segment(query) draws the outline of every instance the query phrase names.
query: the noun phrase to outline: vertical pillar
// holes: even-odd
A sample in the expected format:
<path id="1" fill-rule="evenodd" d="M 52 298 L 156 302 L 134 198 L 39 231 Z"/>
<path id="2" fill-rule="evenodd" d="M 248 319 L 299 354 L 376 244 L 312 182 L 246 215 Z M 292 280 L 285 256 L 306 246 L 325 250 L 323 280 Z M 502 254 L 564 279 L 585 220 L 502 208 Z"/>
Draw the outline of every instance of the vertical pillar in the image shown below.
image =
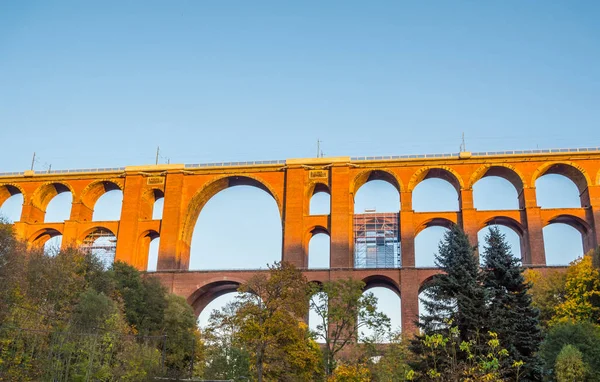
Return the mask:
<path id="1" fill-rule="evenodd" d="M 529 246 L 528 253 L 523 255 L 523 263 L 526 265 L 546 265 L 545 251 L 544 247 L 543 230 L 543 222 L 541 216 L 541 209 L 537 204 L 535 187 L 525 187 L 522 192 L 521 198 L 524 203 L 525 208 L 522 212 L 522 221 L 526 228 L 527 242 Z"/>
<path id="2" fill-rule="evenodd" d="M 473 198 L 473 193 L 472 189 L 462 189 L 460 192 L 459 207 L 460 205 L 460 215 L 459 219 L 464 231 L 468 236 L 471 244 L 475 247 L 475 252 L 478 257 L 478 239 L 479 223 L 477 217 L 477 211 L 474 207 Z"/>
<path id="3" fill-rule="evenodd" d="M 282 260 L 293 264 L 297 267 L 304 268 L 308 266 L 308 252 L 304 245 L 304 226 L 303 222 L 305 198 L 305 184 L 306 170 L 300 167 L 295 168 L 288 168 L 285 175 L 286 177 L 283 213 L 283 225 L 284 229 L 283 240 L 283 251 Z"/>
<path id="4" fill-rule="evenodd" d="M 403 269 L 400 271 L 401 277 L 400 283 L 401 295 L 401 325 L 403 334 L 409 335 L 409 336 L 417 333 L 417 327 L 415 323 L 418 319 L 419 311 L 419 288 L 418 269 Z"/>
<path id="5" fill-rule="evenodd" d="M 414 228 L 414 220 L 413 222 L 414 211 L 412 208 L 412 192 L 401 192 L 400 199 L 401 197 L 400 226 L 400 237 L 402 268 L 408 268 L 415 267 L 416 262 L 415 255 L 415 247 L 414 243 L 415 239 Z"/>
<path id="6" fill-rule="evenodd" d="M 331 169 L 331 214 L 330 218 L 331 224 L 331 237 L 330 268 L 351 268 L 354 266 L 353 261 L 353 247 L 352 243 L 353 239 L 352 225 L 353 213 L 353 199 L 350 193 L 350 180 L 349 167 L 344 165 L 334 165 Z"/>
<path id="7" fill-rule="evenodd" d="M 24 223 L 32 224 L 37 223 L 43 223 L 45 215 L 45 211 L 44 211 L 33 205 L 32 201 L 30 200 L 23 204 L 20 221 Z"/>
<path id="8" fill-rule="evenodd" d="M 126 175 L 124 184 L 123 199 L 119 227 L 119 231 L 117 237 L 117 243 L 115 260 L 119 260 L 127 263 L 135 267 L 140 270 L 145 270 L 147 266 L 147 261 L 148 253 L 139 253 L 137 246 L 138 242 L 138 224 L 140 217 L 140 208 L 142 192 L 145 182 L 145 178 L 141 175 Z"/>
<path id="9" fill-rule="evenodd" d="M 182 260 L 181 255 L 183 244 L 179 236 L 179 232 L 182 222 L 183 217 L 182 208 L 182 201 L 184 173 L 167 173 L 165 181 L 165 191 L 163 213 L 161 229 L 161 237 L 159 245 L 159 252 L 157 268 L 158 271 L 164 270 L 185 269 L 189 268 L 189 259 Z"/>
<path id="10" fill-rule="evenodd" d="M 590 234 L 593 238 L 593 242 L 590 243 L 596 248 L 600 244 L 600 185 L 596 185 L 592 186 L 588 186 L 588 190 L 589 194 L 591 209 L 591 225 L 594 232 Z"/>

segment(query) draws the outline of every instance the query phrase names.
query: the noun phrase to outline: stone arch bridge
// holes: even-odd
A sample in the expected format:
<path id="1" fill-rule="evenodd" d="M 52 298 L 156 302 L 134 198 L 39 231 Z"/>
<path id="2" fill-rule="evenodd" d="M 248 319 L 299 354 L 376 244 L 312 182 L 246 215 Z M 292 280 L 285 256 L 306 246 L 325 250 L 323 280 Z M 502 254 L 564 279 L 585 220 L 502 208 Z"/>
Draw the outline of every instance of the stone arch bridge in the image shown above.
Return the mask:
<path id="1" fill-rule="evenodd" d="M 600 241 L 600 148 L 543 150 L 378 157 L 342 157 L 253 162 L 175 165 L 156 165 L 82 170 L 0 173 L 0 205 L 12 195 L 20 193 L 24 199 L 20 220 L 14 223 L 18 235 L 33 245 L 40 245 L 54 235 L 63 235 L 62 245 L 82 244 L 89 232 L 99 229 L 110 231 L 117 237 L 116 258 L 143 270 L 147 267 L 149 241 L 160 236 L 158 265 L 156 274 L 171 291 L 185 297 L 198 314 L 214 298 L 234 290 L 258 270 L 188 271 L 192 232 L 200 212 L 209 199 L 222 190 L 237 185 L 250 185 L 266 191 L 276 202 L 281 216 L 283 241 L 281 258 L 302 268 L 310 282 L 349 277 L 364 280 L 368 287 L 385 286 L 401 296 L 403 330 L 412 330 L 418 309 L 418 292 L 437 269 L 415 267 L 414 237 L 424 228 L 435 225 L 461 224 L 475 245 L 478 231 L 489 224 L 502 224 L 512 229 L 520 236 L 523 263 L 527 266 L 546 268 L 542 230 L 544 226 L 557 222 L 569 224 L 581 232 L 584 250 L 594 248 Z M 354 195 L 363 184 L 376 179 L 387 181 L 399 191 L 401 206 L 398 219 L 401 266 L 394 268 L 354 268 Z M 412 206 L 412 191 L 423 179 L 441 178 L 453 185 L 459 196 L 459 212 L 414 212 Z M 514 210 L 480 211 L 474 208 L 472 185 L 485 176 L 497 176 L 507 179 L 515 188 L 519 196 L 519 208 Z M 546 174 L 561 174 L 572 180 L 579 190 L 581 204 L 579 208 L 541 209 L 536 200 L 535 180 Z M 121 218 L 117 221 L 91 221 L 95 203 L 105 192 L 116 189 L 124 191 Z M 308 241 L 316 233 L 327 233 L 330 237 L 330 270 L 307 270 Z M 54 196 L 67 190 L 73 197 L 70 219 L 60 223 L 44 223 L 45 208 Z M 310 198 L 318 191 L 330 194 L 330 213 L 326 215 L 309 215 Z M 164 208 L 161 220 L 152 220 L 153 203 L 164 196 Z"/>

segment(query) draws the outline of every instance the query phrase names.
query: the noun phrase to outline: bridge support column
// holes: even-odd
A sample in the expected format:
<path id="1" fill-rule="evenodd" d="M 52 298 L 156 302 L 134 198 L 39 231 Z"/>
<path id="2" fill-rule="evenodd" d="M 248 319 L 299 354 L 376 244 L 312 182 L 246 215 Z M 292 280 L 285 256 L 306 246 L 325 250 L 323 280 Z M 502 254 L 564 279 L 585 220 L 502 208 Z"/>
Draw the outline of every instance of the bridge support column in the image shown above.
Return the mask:
<path id="1" fill-rule="evenodd" d="M 161 230 L 161 237 L 159 245 L 159 254 L 157 266 L 158 271 L 163 270 L 188 269 L 189 265 L 189 259 L 181 259 L 182 248 L 184 244 L 179 236 L 180 227 L 182 223 L 183 213 L 182 203 L 183 185 L 184 174 L 180 173 L 167 173 L 165 181 L 165 191 Z"/>
<path id="2" fill-rule="evenodd" d="M 283 249 L 282 260 L 290 263 L 298 267 L 303 268 L 308 266 L 308 249 L 304 242 L 304 226 L 303 222 L 305 197 L 305 184 L 306 170 L 300 166 L 296 168 L 289 168 L 286 172 L 286 183 L 282 221 L 283 227 Z"/>
<path id="3" fill-rule="evenodd" d="M 528 254 L 523 254 L 523 265 L 546 265 L 546 261 L 544 245 L 543 230 L 544 225 L 541 216 L 541 209 L 537 204 L 536 195 L 536 191 L 534 187 L 525 187 L 520 197 L 525 208 L 521 213 L 522 217 L 522 222 L 526 229 L 526 234 L 528 246 Z"/>
<path id="4" fill-rule="evenodd" d="M 138 253 L 138 223 L 140 218 L 142 190 L 144 186 L 145 178 L 141 175 L 127 175 L 124 182 L 123 201 L 122 205 L 115 259 L 126 262 L 141 270 L 146 270 L 148 259 L 148 253 Z"/>
<path id="5" fill-rule="evenodd" d="M 476 256 L 479 257 L 478 244 L 479 223 L 477 217 L 477 211 L 474 207 L 473 198 L 473 193 L 472 189 L 462 189 L 460 193 L 459 205 L 460 209 L 460 214 L 459 221 L 464 231 L 467 235 L 471 244 L 475 249 Z"/>
<path id="6" fill-rule="evenodd" d="M 412 192 L 402 192 L 400 198 L 401 196 L 400 227 L 401 264 L 402 268 L 410 268 L 415 267 L 416 260 L 415 257 L 415 247 L 414 243 L 415 239 L 414 220 L 413 222 L 414 213 L 412 206 Z"/>
<path id="7" fill-rule="evenodd" d="M 590 243 L 592 246 L 594 248 L 600 245 L 600 185 L 595 185 L 593 186 L 588 186 L 588 189 L 591 207 L 588 214 L 590 215 L 588 218 L 588 222 L 592 228 L 593 232 L 590 234 L 591 238 Z"/>
<path id="8" fill-rule="evenodd" d="M 331 169 L 331 211 L 330 220 L 331 228 L 330 237 L 331 241 L 330 264 L 330 268 L 351 268 L 354 266 L 352 221 L 354 216 L 353 205 L 353 195 L 350 194 L 350 182 L 349 167 L 342 165 L 334 165 Z"/>
<path id="9" fill-rule="evenodd" d="M 401 329 L 403 334 L 410 336 L 416 334 L 418 329 L 416 323 L 419 313 L 419 288 L 418 269 L 403 269 L 401 272 L 400 286 L 401 298 Z"/>
<path id="10" fill-rule="evenodd" d="M 20 221 L 24 223 L 28 223 L 32 224 L 37 223 L 43 223 L 45 215 L 45 211 L 44 211 L 33 205 L 31 201 L 23 205 L 22 210 Z"/>

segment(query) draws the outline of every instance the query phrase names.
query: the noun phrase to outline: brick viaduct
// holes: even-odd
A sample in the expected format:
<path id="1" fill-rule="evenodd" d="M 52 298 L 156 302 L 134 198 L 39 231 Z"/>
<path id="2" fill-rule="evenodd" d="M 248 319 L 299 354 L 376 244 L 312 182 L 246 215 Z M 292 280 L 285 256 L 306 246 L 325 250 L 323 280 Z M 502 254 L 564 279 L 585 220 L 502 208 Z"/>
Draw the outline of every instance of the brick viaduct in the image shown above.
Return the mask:
<path id="1" fill-rule="evenodd" d="M 80 244 L 89 233 L 100 227 L 110 230 L 117 236 L 116 259 L 129 263 L 142 270 L 147 268 L 149 241 L 160 236 L 158 265 L 156 274 L 171 291 L 185 297 L 198 314 L 213 299 L 235 289 L 258 270 L 188 271 L 193 228 L 203 207 L 212 196 L 229 187 L 240 185 L 256 186 L 270 194 L 277 203 L 282 221 L 282 259 L 303 268 L 307 279 L 314 281 L 351 277 L 364 280 L 368 287 L 385 286 L 401 295 L 402 323 L 404 330 L 414 330 L 413 320 L 418 312 L 418 294 L 423 285 L 438 270 L 415 267 L 414 237 L 428 226 L 461 224 L 475 245 L 478 231 L 489 224 L 499 224 L 511 227 L 520 237 L 523 262 L 526 266 L 546 268 L 542 228 L 556 222 L 569 224 L 581 233 L 585 251 L 600 243 L 600 148 L 481 153 L 468 153 L 383 157 L 292 159 L 281 161 L 249 162 L 194 165 L 164 165 L 68 171 L 0 173 L 0 205 L 11 195 L 22 193 L 24 198 L 21 219 L 14 224 L 18 235 L 34 245 L 41 245 L 52 236 L 61 234 L 63 245 Z M 376 179 L 387 181 L 399 191 L 401 205 L 400 218 L 401 268 L 353 269 L 353 233 L 354 195 L 363 184 Z M 452 183 L 459 196 L 459 212 L 414 212 L 412 208 L 412 191 L 423 179 L 440 178 Z M 479 211 L 473 205 L 473 184 L 485 176 L 499 176 L 511 182 L 518 191 L 520 208 L 515 210 Z M 543 209 L 537 205 L 535 180 L 546 174 L 561 174 L 572 180 L 579 189 L 581 208 Z M 124 191 L 120 221 L 92 221 L 94 205 L 102 194 L 113 189 Z M 312 235 L 324 232 L 330 236 L 330 270 L 308 270 L 308 243 Z M 60 223 L 44 223 L 45 210 L 53 196 L 69 190 L 73 196 L 70 219 Z M 330 194 L 330 215 L 309 215 L 310 198 L 318 191 Z M 152 220 L 153 203 L 163 196 L 164 200 L 163 220 Z"/>

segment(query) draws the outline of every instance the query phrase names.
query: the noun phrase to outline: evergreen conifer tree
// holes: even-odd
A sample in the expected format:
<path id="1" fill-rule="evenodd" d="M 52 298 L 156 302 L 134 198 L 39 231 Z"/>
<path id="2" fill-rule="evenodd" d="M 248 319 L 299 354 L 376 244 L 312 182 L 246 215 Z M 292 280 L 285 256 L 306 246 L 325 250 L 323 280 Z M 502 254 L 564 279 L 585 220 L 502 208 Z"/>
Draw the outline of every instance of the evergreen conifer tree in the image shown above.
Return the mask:
<path id="1" fill-rule="evenodd" d="M 488 328 L 486 324 L 486 300 L 485 291 L 481 281 L 479 263 L 474 253 L 474 249 L 465 233 L 458 225 L 454 225 L 445 235 L 439 246 L 439 253 L 435 259 L 436 265 L 444 272 L 434 276 L 424 291 L 426 298 L 422 299 L 426 312 L 422 313 L 418 324 L 421 330 L 421 335 L 414 338 L 411 348 L 418 354 L 423 354 L 422 341 L 427 335 L 439 333 L 447 336 L 450 327 L 457 327 L 460 334 L 459 342 L 472 340 L 478 343 L 486 343 L 480 340 L 488 334 Z"/>
<path id="2" fill-rule="evenodd" d="M 503 347 L 508 350 L 509 354 L 503 361 L 509 373 L 515 373 L 515 369 L 510 367 L 514 361 L 523 361 L 525 365 L 520 369 L 521 381 L 540 381 L 542 377 L 542 361 L 537 355 L 543 337 L 539 322 L 539 311 L 532 306 L 532 298 L 528 292 L 531 287 L 525 280 L 520 261 L 513 256 L 509 245 L 497 227 L 491 227 L 485 239 L 486 243 L 484 250 L 483 281 L 488 294 L 489 325 L 492 331 L 498 334 L 498 338 Z M 514 380 L 516 375 L 508 375 L 510 380 Z"/>

